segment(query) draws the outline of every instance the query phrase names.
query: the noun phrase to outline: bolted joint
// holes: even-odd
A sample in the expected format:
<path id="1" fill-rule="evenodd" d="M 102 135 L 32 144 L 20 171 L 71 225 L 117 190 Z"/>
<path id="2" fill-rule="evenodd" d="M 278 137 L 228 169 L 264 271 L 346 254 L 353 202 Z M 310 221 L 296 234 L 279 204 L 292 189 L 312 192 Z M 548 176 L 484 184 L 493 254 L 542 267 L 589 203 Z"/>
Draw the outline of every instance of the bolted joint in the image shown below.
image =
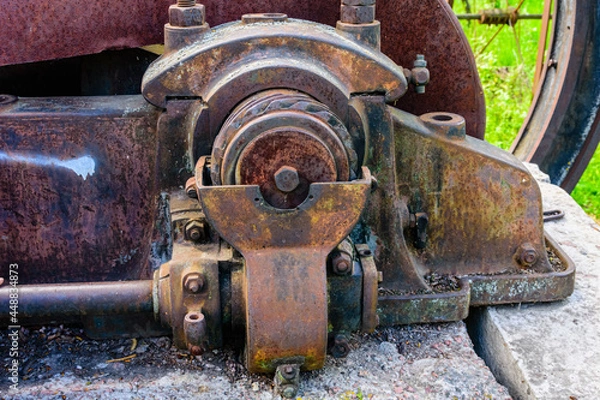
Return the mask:
<path id="1" fill-rule="evenodd" d="M 332 272 L 337 275 L 348 275 L 352 273 L 352 267 L 353 261 L 351 255 L 345 252 L 337 251 L 332 254 L 331 261 Z"/>
<path id="2" fill-rule="evenodd" d="M 527 242 L 520 245 L 516 253 L 517 260 L 521 265 L 525 267 L 529 267 L 536 263 L 539 258 L 539 254 L 535 249 L 532 244 Z"/>
<path id="3" fill-rule="evenodd" d="M 169 7 L 169 25 L 177 27 L 192 27 L 205 25 L 205 7 L 201 4 L 195 4 L 194 0 L 193 2 L 183 2 L 185 5 L 176 4 Z M 193 5 L 187 5 L 193 3 Z"/>
<path id="4" fill-rule="evenodd" d="M 300 182 L 298 171 L 294 168 L 289 166 L 284 166 L 275 172 L 274 177 L 275 183 L 277 188 L 281 191 L 286 193 L 291 192 L 299 186 Z"/>
<path id="5" fill-rule="evenodd" d="M 344 358 L 350 353 L 350 349 L 349 342 L 346 336 L 342 334 L 336 334 L 330 344 L 330 354 L 335 358 Z"/>
<path id="6" fill-rule="evenodd" d="M 283 398 L 293 398 L 297 393 L 299 385 L 299 376 L 300 366 L 297 364 L 284 364 L 278 366 L 275 373 L 274 384 L 275 382 L 276 391 L 280 393 Z"/>
<path id="7" fill-rule="evenodd" d="M 202 242 L 206 241 L 207 237 L 207 230 L 206 223 L 202 221 L 193 220 L 188 222 L 185 226 L 185 239 L 196 242 Z"/>
<path id="8" fill-rule="evenodd" d="M 427 62 L 424 57 L 425 56 L 419 54 L 414 62 L 414 68 L 410 72 L 410 81 L 415 87 L 415 91 L 420 94 L 425 93 L 425 86 L 429 83 L 430 79 L 430 72 L 427 68 Z"/>
<path id="9" fill-rule="evenodd" d="M 204 287 L 204 277 L 199 273 L 190 273 L 185 276 L 183 281 L 185 290 L 191 293 L 195 294 L 201 292 Z"/>
<path id="10" fill-rule="evenodd" d="M 342 4 L 340 14 L 340 20 L 342 23 L 355 24 L 368 24 L 372 23 L 375 19 L 375 5 L 364 5 L 354 6 Z"/>

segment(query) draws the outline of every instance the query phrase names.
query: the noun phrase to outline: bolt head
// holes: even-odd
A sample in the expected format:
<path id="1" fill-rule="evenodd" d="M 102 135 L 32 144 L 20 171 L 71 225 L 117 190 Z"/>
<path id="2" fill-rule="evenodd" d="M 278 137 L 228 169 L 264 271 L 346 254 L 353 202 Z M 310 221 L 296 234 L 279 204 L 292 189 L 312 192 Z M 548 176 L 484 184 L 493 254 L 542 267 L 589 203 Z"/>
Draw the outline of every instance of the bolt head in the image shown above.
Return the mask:
<path id="1" fill-rule="evenodd" d="M 183 7 L 176 5 L 171 5 L 169 8 L 169 22 L 170 26 L 185 27 L 202 26 L 205 22 L 205 10 L 204 6 L 200 4 L 195 5 L 190 7 Z"/>
<path id="2" fill-rule="evenodd" d="M 204 279 L 202 275 L 198 273 L 191 273 L 186 275 L 184 279 L 184 287 L 188 292 L 196 294 L 201 291 L 204 285 Z"/>
<path id="3" fill-rule="evenodd" d="M 352 270 L 352 257 L 348 254 L 344 252 L 339 252 L 333 255 L 331 262 L 333 272 L 338 275 L 344 275 L 349 274 Z"/>
<path id="4" fill-rule="evenodd" d="M 288 166 L 283 166 L 275 172 L 274 177 L 275 182 L 276 186 L 280 191 L 288 193 L 293 191 L 299 186 L 300 182 L 298 172 L 295 168 Z"/>
<path id="5" fill-rule="evenodd" d="M 293 365 L 285 365 L 280 369 L 281 377 L 288 381 L 292 381 L 296 376 L 296 370 Z"/>
<path id="6" fill-rule="evenodd" d="M 528 250 L 524 252 L 522 256 L 523 261 L 527 264 L 532 264 L 536 261 L 537 257 L 537 252 L 534 250 Z"/>
<path id="7" fill-rule="evenodd" d="M 537 262 L 539 257 L 538 253 L 535 249 L 532 244 L 528 243 L 523 243 L 520 247 L 517 253 L 518 255 L 518 260 L 521 265 L 529 267 Z"/>
<path id="8" fill-rule="evenodd" d="M 363 5 L 353 6 L 342 4 L 340 12 L 340 21 L 344 23 L 353 24 L 368 24 L 372 23 L 375 19 L 375 5 Z"/>
<path id="9" fill-rule="evenodd" d="M 292 385 L 286 385 L 281 391 L 282 397 L 287 398 L 293 398 L 295 395 L 297 391 L 295 387 Z"/>
<path id="10" fill-rule="evenodd" d="M 197 242 L 201 241 L 206 239 L 206 224 L 202 221 L 198 221 L 194 220 L 189 222 L 185 225 L 185 238 L 192 241 Z"/>
<path id="11" fill-rule="evenodd" d="M 343 358 L 347 356 L 351 350 L 347 338 L 343 335 L 336 335 L 334 339 L 333 344 L 330 351 L 332 356 L 335 358 Z"/>

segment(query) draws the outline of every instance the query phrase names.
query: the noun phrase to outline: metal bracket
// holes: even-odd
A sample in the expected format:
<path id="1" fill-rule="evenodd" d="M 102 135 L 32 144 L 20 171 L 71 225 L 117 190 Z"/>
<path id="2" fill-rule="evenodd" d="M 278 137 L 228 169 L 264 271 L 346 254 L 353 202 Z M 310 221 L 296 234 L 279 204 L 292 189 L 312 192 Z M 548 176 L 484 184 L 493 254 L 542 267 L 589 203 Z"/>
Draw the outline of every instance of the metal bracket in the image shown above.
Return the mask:
<path id="1" fill-rule="evenodd" d="M 273 372 L 280 361 L 294 357 L 304 357 L 302 368 L 315 369 L 322 367 L 326 356 L 328 322 L 327 303 L 326 261 L 328 255 L 335 246 L 346 237 L 359 219 L 371 187 L 371 178 L 368 168 L 363 168 L 363 178 L 350 182 L 312 183 L 307 199 L 295 209 L 277 209 L 265 202 L 258 186 L 244 185 L 218 186 L 208 186 L 203 172 L 204 160 L 199 161 L 196 173 L 199 199 L 210 223 L 220 235 L 243 255 L 246 261 L 243 288 L 246 298 L 246 366 L 252 372 Z"/>

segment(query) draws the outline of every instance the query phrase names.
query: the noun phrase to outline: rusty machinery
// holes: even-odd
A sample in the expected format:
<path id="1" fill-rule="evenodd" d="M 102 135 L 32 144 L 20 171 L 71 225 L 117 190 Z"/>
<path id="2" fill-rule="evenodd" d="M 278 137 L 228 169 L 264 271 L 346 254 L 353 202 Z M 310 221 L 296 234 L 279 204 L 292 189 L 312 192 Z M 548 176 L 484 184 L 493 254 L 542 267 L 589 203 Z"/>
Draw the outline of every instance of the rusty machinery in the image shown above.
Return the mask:
<path id="1" fill-rule="evenodd" d="M 6 95 L 0 100 L 0 179 L 3 189 L 0 203 L 2 263 L 19 263 L 19 322 L 26 323 L 80 320 L 91 337 L 172 333 L 175 344 L 196 354 L 219 346 L 232 334 L 245 336 L 245 365 L 251 372 L 275 372 L 275 379 L 285 397 L 295 394 L 299 370 L 322 368 L 327 352 L 343 357 L 349 350 L 343 334 L 358 330 L 369 332 L 379 325 L 462 320 L 472 305 L 551 301 L 567 297 L 573 290 L 574 265 L 544 232 L 539 187 L 518 159 L 476 138 L 483 129 L 477 106 L 465 117 L 444 109 L 414 116 L 420 98 L 439 77 L 428 69 L 429 54 L 414 54 L 412 65 L 401 67 L 381 51 L 381 25 L 375 18 L 375 0 L 342 0 L 341 17 L 335 27 L 277 14 L 244 14 L 240 20 L 213 27 L 206 23 L 204 6 L 185 0 L 169 7 L 169 22 L 165 27 L 164 54 L 150 65 L 143 77 L 142 95 L 22 98 Z M 10 284 L 0 289 L 0 306 L 8 310 Z M 466 91 L 478 91 L 478 76 L 470 75 Z M 403 108 L 402 96 L 412 101 Z"/>

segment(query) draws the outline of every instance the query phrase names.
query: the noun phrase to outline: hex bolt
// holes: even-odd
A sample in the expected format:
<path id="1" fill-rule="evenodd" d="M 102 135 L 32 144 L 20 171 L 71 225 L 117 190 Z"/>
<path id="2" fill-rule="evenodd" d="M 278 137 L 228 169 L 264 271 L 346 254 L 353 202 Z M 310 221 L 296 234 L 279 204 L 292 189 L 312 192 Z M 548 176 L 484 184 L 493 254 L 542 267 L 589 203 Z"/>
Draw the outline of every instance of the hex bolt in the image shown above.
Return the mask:
<path id="1" fill-rule="evenodd" d="M 190 273 L 184 277 L 184 287 L 188 292 L 196 294 L 202 290 L 204 286 L 204 277 L 199 273 Z"/>
<path id="2" fill-rule="evenodd" d="M 416 93 L 421 94 L 425 93 L 425 86 L 429 83 L 430 79 L 430 73 L 427 68 L 427 62 L 423 54 L 417 54 L 415 62 L 414 60 L 413 68 L 410 75 L 411 83 L 415 84 L 415 89 Z"/>
<path id="3" fill-rule="evenodd" d="M 296 370 L 293 365 L 284 365 L 281 371 L 282 377 L 289 381 L 290 381 L 294 379 L 296 375 Z"/>
<path id="4" fill-rule="evenodd" d="M 517 251 L 517 256 L 518 262 L 522 265 L 527 267 L 532 265 L 536 263 L 539 257 L 538 253 L 535 249 L 531 243 L 526 242 L 521 245 Z"/>
<path id="5" fill-rule="evenodd" d="M 171 5 L 169 8 L 169 25 L 176 27 L 196 27 L 204 25 L 205 21 L 205 7 L 201 4 L 196 4 L 196 0 L 178 0 L 177 4 Z"/>
<path id="6" fill-rule="evenodd" d="M 193 220 L 187 223 L 184 228 L 185 232 L 185 238 L 192 241 L 196 242 L 200 242 L 206 240 L 207 235 L 205 222 L 201 221 Z"/>
<path id="7" fill-rule="evenodd" d="M 334 338 L 333 343 L 330 349 L 331 355 L 335 358 L 343 358 L 347 356 L 351 350 L 349 344 L 348 340 L 346 336 L 342 334 L 337 334 Z"/>
<path id="8" fill-rule="evenodd" d="M 276 370 L 274 380 L 276 391 L 280 393 L 283 398 L 293 398 L 296 394 L 298 390 L 299 384 L 299 364 L 285 364 L 283 365 L 279 365 Z"/>
<path id="9" fill-rule="evenodd" d="M 281 391 L 281 393 L 282 397 L 290 399 L 294 397 L 296 395 L 297 391 L 297 389 L 292 385 L 285 385 Z"/>
<path id="10" fill-rule="evenodd" d="M 298 172 L 295 168 L 288 166 L 283 166 L 275 172 L 274 177 L 275 183 L 277 188 L 281 191 L 286 193 L 291 192 L 298 187 L 300 182 Z"/>
<path id="11" fill-rule="evenodd" d="M 351 255 L 350 255 L 345 252 L 334 252 L 331 259 L 331 264 L 333 273 L 337 275 L 346 275 L 352 272 L 352 259 Z"/>

